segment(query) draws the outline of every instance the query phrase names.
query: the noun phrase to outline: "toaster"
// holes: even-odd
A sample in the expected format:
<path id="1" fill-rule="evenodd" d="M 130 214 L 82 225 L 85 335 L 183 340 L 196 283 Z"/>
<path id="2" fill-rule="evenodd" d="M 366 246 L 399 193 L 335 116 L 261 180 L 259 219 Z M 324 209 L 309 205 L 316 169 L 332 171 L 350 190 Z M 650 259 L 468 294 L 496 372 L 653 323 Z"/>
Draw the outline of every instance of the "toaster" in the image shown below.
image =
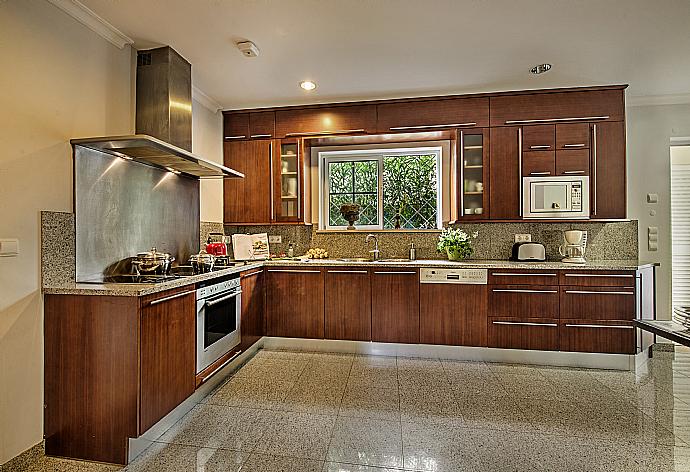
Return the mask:
<path id="1" fill-rule="evenodd" d="M 545 253 L 545 248 L 543 244 L 537 243 L 527 242 L 525 243 L 515 243 L 512 248 L 512 254 L 510 260 L 515 261 L 534 261 L 543 262 L 546 260 Z"/>

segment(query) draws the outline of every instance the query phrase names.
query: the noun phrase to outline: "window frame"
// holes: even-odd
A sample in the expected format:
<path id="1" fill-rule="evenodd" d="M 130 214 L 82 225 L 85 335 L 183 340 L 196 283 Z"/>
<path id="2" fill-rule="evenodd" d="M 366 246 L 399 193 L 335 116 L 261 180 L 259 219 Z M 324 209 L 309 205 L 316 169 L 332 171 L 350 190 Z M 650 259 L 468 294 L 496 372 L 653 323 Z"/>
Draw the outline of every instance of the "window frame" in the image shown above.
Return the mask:
<path id="1" fill-rule="evenodd" d="M 427 147 L 404 147 L 346 150 L 320 151 L 318 155 L 319 193 L 319 230 L 347 230 L 347 225 L 330 225 L 329 211 L 330 205 L 330 162 L 348 162 L 369 160 L 378 162 L 377 189 L 377 209 L 378 225 L 357 225 L 355 230 L 369 231 L 373 230 L 384 231 L 437 231 L 442 228 L 442 195 L 443 187 L 442 176 L 443 148 L 439 146 L 431 146 Z M 402 229 L 398 230 L 384 228 L 384 207 L 383 196 L 384 158 L 388 157 L 414 155 L 415 154 L 435 154 L 436 166 L 436 227 L 432 229 Z"/>

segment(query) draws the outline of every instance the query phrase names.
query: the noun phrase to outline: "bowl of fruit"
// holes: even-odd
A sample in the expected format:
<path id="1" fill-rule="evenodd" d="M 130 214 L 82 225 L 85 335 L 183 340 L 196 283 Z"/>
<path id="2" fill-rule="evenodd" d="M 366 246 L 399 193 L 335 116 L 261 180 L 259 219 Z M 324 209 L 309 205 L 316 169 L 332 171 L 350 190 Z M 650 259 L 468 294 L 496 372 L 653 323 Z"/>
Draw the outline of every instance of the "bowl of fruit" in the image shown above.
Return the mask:
<path id="1" fill-rule="evenodd" d="M 319 248 L 312 248 L 307 251 L 306 256 L 310 259 L 324 259 L 328 258 L 328 253 L 325 249 Z"/>

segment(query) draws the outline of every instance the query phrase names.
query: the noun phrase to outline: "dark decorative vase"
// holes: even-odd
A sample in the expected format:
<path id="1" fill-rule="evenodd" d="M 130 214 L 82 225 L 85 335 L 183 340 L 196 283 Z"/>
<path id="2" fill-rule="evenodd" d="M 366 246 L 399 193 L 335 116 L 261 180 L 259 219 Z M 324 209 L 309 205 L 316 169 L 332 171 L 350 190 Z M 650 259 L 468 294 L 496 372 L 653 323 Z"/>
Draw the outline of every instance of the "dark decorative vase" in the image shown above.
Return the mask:
<path id="1" fill-rule="evenodd" d="M 341 214 L 346 221 L 348 221 L 349 225 L 347 228 L 349 230 L 355 230 L 354 222 L 359 219 L 359 215 L 360 205 L 353 203 L 348 203 L 342 205 L 340 209 Z"/>

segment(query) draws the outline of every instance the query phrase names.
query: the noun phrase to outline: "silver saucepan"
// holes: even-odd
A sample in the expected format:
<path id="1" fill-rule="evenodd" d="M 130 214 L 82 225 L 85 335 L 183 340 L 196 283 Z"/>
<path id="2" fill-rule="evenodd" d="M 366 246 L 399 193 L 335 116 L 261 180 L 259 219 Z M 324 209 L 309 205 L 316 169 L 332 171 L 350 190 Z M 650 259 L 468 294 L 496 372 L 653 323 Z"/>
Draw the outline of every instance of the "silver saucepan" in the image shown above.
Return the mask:
<path id="1" fill-rule="evenodd" d="M 204 250 L 203 250 L 197 254 L 190 256 L 189 261 L 193 269 L 194 273 L 204 273 L 212 271 L 216 260 L 216 256 L 208 253 Z"/>
<path id="2" fill-rule="evenodd" d="M 170 272 L 171 264 L 176 258 L 167 253 L 158 252 L 154 246 L 150 251 L 138 253 L 136 258 L 131 262 L 137 275 L 166 275 Z"/>

